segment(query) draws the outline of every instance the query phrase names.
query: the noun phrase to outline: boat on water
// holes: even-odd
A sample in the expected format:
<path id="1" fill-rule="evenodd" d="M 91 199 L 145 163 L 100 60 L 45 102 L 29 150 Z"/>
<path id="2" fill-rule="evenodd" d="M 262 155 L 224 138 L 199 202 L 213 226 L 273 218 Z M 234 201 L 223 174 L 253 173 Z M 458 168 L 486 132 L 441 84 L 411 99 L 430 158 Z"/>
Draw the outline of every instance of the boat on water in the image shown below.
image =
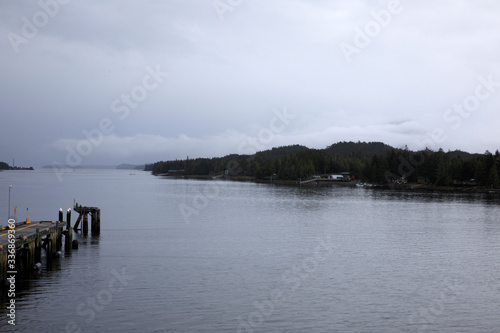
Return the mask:
<path id="1" fill-rule="evenodd" d="M 373 184 L 370 184 L 366 182 L 362 183 L 363 182 L 358 182 L 357 184 L 356 182 L 356 187 L 363 188 L 370 188 L 374 186 Z"/>

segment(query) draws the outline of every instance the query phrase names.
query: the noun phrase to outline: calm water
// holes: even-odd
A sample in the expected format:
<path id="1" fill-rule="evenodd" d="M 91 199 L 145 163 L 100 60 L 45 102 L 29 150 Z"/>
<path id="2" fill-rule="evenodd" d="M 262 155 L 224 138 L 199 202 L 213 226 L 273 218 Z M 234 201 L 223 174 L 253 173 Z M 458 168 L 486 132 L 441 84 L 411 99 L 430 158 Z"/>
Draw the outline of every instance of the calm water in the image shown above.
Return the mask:
<path id="1" fill-rule="evenodd" d="M 7 324 L 4 305 L 1 310 L 0 332 L 9 332 L 178 332 L 496 332 L 500 326 L 500 207 L 498 199 L 476 196 L 404 193 L 333 187 L 292 187 L 218 181 L 177 180 L 154 177 L 145 172 L 86 170 L 66 174 L 60 183 L 50 169 L 32 172 L 0 172 L 0 216 L 7 216 L 8 185 L 13 185 L 12 204 L 17 206 L 18 220 L 25 220 L 27 213 L 34 220 L 57 219 L 58 209 L 72 207 L 73 202 L 101 208 L 101 236 L 97 239 L 79 236 L 80 248 L 61 258 L 50 271 L 44 265 L 40 278 L 30 281 L 29 287 L 16 295 L 16 327 Z"/>

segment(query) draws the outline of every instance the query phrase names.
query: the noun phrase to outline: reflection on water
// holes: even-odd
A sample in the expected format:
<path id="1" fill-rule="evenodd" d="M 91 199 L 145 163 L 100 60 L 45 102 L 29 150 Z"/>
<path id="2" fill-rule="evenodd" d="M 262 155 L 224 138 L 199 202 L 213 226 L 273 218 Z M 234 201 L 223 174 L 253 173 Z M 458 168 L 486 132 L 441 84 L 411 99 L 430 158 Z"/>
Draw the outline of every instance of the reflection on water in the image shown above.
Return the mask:
<path id="1" fill-rule="evenodd" d="M 500 261 L 500 207 L 498 198 L 480 194 L 427 193 L 384 191 L 339 187 L 303 187 L 217 181 L 202 181 L 158 178 L 145 173 L 130 174 L 126 171 L 77 171 L 67 175 L 61 184 L 49 171 L 29 173 L 0 173 L 0 189 L 13 183 L 15 202 L 23 213 L 27 205 L 33 220 L 56 216 L 59 208 L 71 207 L 75 198 L 81 204 L 101 207 L 101 236 L 97 239 L 78 235 L 79 249 L 55 261 L 55 267 L 42 269 L 40 276 L 28 281 L 27 288 L 16 296 L 18 326 L 8 327 L 6 321 L 0 322 L 0 330 L 53 332 L 74 330 L 108 332 L 205 332 L 220 331 L 289 332 L 304 331 L 327 332 L 417 332 L 423 330 L 445 332 L 491 332 L 497 330 L 500 279 L 496 278 Z M 181 208 L 191 208 L 188 221 Z M 6 213 L 6 207 L 0 207 L 0 215 Z"/>

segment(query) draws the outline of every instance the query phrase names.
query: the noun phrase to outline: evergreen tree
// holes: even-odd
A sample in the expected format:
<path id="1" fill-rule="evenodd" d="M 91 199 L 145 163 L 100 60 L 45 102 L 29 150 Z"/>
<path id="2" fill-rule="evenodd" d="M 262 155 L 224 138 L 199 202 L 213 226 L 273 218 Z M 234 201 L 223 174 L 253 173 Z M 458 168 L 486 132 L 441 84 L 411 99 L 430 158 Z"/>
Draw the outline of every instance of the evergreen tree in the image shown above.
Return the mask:
<path id="1" fill-rule="evenodd" d="M 436 185 L 441 186 L 448 186 L 452 184 L 452 180 L 450 174 L 450 166 L 448 162 L 447 161 L 443 161 L 439 166 L 439 168 L 437 174 Z"/>
<path id="2" fill-rule="evenodd" d="M 8 164 L 4 162 L 0 162 L 0 170 L 7 170 L 9 169 L 9 165 Z"/>
<path id="3" fill-rule="evenodd" d="M 498 173 L 498 169 L 496 163 L 494 163 L 489 171 L 487 179 L 486 184 L 487 187 L 491 187 L 495 188 L 500 187 L 500 178 Z"/>

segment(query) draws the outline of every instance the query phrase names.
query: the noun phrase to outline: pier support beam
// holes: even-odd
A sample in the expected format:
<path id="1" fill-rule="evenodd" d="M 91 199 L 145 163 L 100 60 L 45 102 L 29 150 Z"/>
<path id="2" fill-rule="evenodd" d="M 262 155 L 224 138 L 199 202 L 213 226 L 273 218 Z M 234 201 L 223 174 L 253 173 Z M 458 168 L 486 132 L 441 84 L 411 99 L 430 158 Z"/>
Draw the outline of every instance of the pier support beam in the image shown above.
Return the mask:
<path id="1" fill-rule="evenodd" d="M 36 231 L 35 245 L 34 256 L 35 263 L 37 263 L 41 262 L 42 242 L 41 236 L 40 233 L 39 228 L 37 228 Z"/>
<path id="2" fill-rule="evenodd" d="M 35 242 L 29 242 L 25 244 L 22 250 L 22 264 L 24 271 L 30 273 L 35 263 Z"/>
<path id="3" fill-rule="evenodd" d="M 47 236 L 47 245 L 46 249 L 47 257 L 47 261 L 49 265 L 51 264 L 53 259 L 56 255 L 57 250 L 57 246 L 58 230 L 53 230 Z"/>
<path id="4" fill-rule="evenodd" d="M 91 232 L 92 236 L 95 236 L 96 224 L 96 213 L 95 211 L 91 211 Z"/>
<path id="5" fill-rule="evenodd" d="M 77 221 L 76 221 L 73 229 L 76 230 L 78 230 L 79 225 L 82 217 L 82 215 L 80 214 L 77 219 Z"/>
<path id="6" fill-rule="evenodd" d="M 73 230 L 70 226 L 70 228 L 66 230 L 65 235 L 65 252 L 69 252 L 72 248 L 73 234 Z"/>
<path id="7" fill-rule="evenodd" d="M 56 232 L 56 252 L 62 250 L 62 233 L 63 229 L 62 224 L 60 224 L 57 229 Z"/>
<path id="8" fill-rule="evenodd" d="M 83 226 L 82 230 L 84 235 L 88 235 L 88 215 L 86 214 L 84 214 L 83 219 Z"/>
<path id="9" fill-rule="evenodd" d="M 92 236 L 99 236 L 100 234 L 100 209 L 96 209 L 91 212 L 91 216 L 92 220 L 91 225 L 91 230 Z"/>
<path id="10" fill-rule="evenodd" d="M 0 294 L 1 296 L 1 291 L 4 287 L 6 285 L 7 269 L 7 258 L 8 252 L 6 251 L 1 251 L 0 254 Z"/>

